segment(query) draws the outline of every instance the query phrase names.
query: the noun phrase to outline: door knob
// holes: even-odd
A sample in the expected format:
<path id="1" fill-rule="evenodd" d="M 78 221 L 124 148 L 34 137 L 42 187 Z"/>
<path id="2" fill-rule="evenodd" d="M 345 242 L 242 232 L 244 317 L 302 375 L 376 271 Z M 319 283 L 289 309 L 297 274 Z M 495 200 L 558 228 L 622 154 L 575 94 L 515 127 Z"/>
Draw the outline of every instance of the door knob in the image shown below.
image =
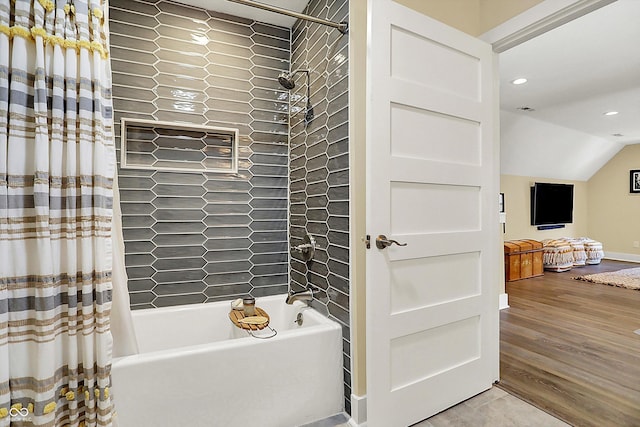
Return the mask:
<path id="1" fill-rule="evenodd" d="M 384 249 L 389 246 L 393 244 L 395 244 L 399 246 L 407 246 L 407 243 L 399 243 L 399 242 L 395 240 L 389 239 L 384 235 L 379 235 L 376 239 L 376 247 L 379 249 Z"/>

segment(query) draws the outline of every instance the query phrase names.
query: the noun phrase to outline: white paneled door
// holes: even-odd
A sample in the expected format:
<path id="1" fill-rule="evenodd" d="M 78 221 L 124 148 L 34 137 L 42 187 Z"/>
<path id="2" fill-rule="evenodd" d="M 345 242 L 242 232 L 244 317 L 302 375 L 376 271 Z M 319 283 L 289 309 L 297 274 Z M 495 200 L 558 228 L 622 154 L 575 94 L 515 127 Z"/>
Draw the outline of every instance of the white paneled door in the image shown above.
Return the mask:
<path id="1" fill-rule="evenodd" d="M 498 377 L 498 293 L 500 261 L 498 257 L 498 171 L 494 125 L 497 109 L 494 99 L 493 56 L 490 45 L 388 0 L 369 0 L 369 17 L 367 143 L 367 231 L 371 237 L 371 247 L 367 252 L 367 414 L 369 427 L 409 426 L 489 388 Z M 377 247 L 376 237 L 386 235 L 387 242 Z M 389 244 L 391 239 L 407 245 Z"/>

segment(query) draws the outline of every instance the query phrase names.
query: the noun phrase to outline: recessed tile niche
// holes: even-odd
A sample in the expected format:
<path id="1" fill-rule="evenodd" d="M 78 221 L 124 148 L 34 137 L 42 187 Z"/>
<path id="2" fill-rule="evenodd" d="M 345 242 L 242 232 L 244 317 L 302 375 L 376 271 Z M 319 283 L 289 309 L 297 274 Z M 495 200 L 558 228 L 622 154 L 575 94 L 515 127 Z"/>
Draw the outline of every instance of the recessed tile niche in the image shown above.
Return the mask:
<path id="1" fill-rule="evenodd" d="M 193 126 L 175 123 L 121 118 L 121 168 L 127 168 L 148 169 L 162 171 L 193 172 L 227 172 L 236 173 L 238 169 L 238 129 L 206 126 Z"/>

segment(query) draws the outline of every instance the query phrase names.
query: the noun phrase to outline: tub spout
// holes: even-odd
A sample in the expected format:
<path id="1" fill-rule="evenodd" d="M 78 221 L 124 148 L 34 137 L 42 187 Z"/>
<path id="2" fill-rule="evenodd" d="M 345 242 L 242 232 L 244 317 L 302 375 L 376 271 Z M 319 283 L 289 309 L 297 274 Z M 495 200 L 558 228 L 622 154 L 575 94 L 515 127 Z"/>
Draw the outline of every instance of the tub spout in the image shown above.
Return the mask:
<path id="1" fill-rule="evenodd" d="M 292 305 L 296 300 L 304 301 L 309 304 L 313 298 L 313 289 L 310 287 L 304 290 L 295 292 L 290 291 L 286 299 L 286 304 Z"/>

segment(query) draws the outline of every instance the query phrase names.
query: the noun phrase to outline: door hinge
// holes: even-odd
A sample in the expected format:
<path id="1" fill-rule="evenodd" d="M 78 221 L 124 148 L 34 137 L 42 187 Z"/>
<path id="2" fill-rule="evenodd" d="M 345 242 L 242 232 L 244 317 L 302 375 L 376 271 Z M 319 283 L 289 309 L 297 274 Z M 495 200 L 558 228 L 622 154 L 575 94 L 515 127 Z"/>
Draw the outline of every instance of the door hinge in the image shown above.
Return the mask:
<path id="1" fill-rule="evenodd" d="M 366 237 L 362 239 L 364 241 L 366 248 L 366 249 L 370 249 L 371 245 L 371 242 L 370 235 L 366 235 Z"/>

